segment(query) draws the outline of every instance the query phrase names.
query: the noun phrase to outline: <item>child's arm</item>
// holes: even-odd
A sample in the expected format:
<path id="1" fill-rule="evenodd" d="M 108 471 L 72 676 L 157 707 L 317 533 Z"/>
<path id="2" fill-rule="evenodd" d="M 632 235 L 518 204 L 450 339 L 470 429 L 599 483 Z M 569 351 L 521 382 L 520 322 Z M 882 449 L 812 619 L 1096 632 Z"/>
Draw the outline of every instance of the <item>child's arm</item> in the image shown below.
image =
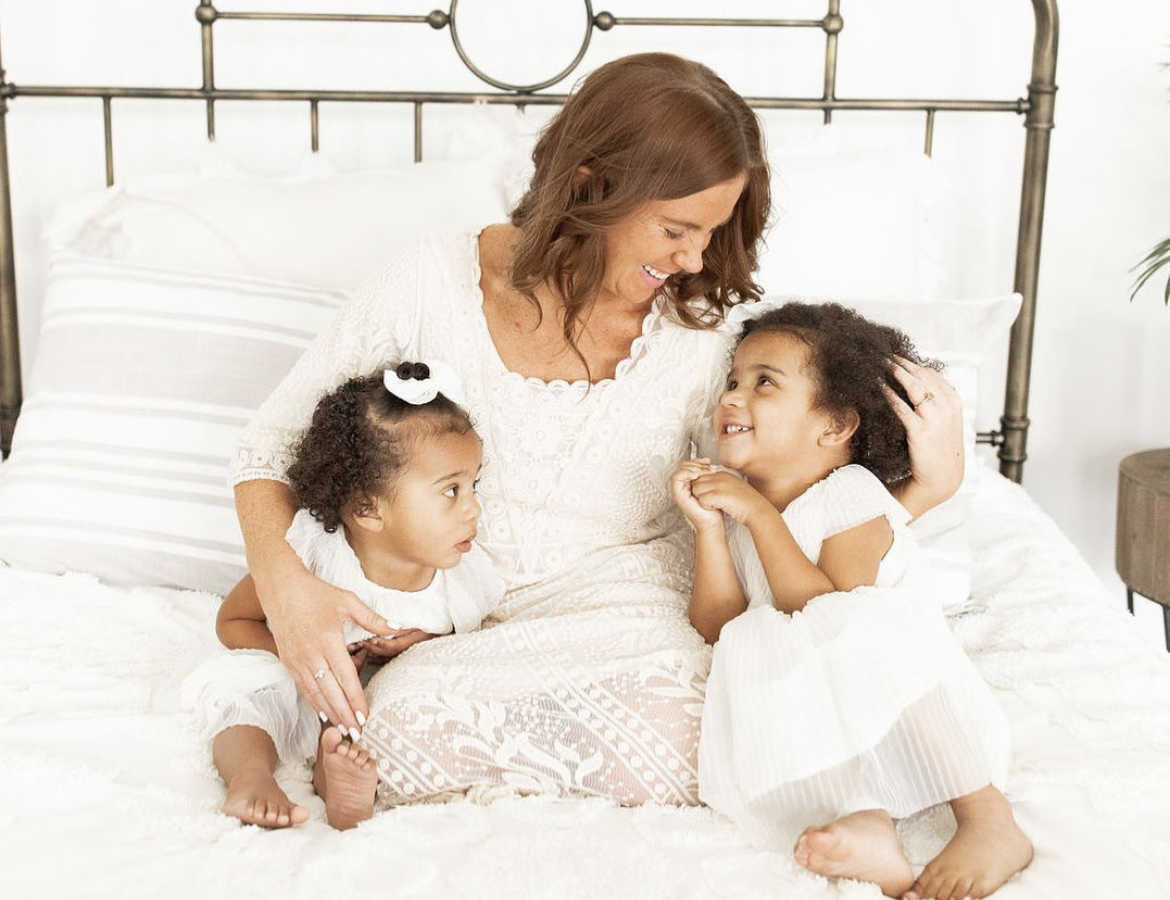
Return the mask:
<path id="1" fill-rule="evenodd" d="M 723 626 L 748 607 L 732 561 L 724 527 L 721 521 L 719 525 L 696 530 L 694 583 L 688 616 L 693 626 L 711 645 L 718 640 Z"/>
<path id="2" fill-rule="evenodd" d="M 735 571 L 727 541 L 722 512 L 704 509 L 691 494 L 691 484 L 696 477 L 712 470 L 708 459 L 682 461 L 672 479 L 672 491 L 676 503 L 695 529 L 695 572 L 689 616 L 693 626 L 709 644 L 717 641 L 723 625 L 744 611 L 747 605 Z"/>
<path id="3" fill-rule="evenodd" d="M 229 593 L 222 602 L 216 619 L 216 633 L 221 642 L 230 649 L 262 649 L 278 655 L 276 644 L 266 624 L 266 618 L 258 598 L 252 576 L 247 574 Z"/>
<path id="4" fill-rule="evenodd" d="M 776 609 L 790 613 L 801 609 L 812 599 L 823 594 L 873 583 L 880 561 L 892 543 L 892 531 L 884 515 L 832 537 L 823 542 L 820 558 L 816 564 L 809 560 L 796 542 L 778 510 L 748 483 L 725 472 L 713 472 L 696 478 L 692 486 L 693 494 L 704 508 L 724 511 L 748 528 L 765 572 Z"/>
<path id="5" fill-rule="evenodd" d="M 800 549 L 779 512 L 769 505 L 770 515 L 762 509 L 749 519 L 748 526 L 768 579 L 776 608 L 786 612 L 801 610 L 812 598 L 834 591 L 847 591 L 859 586 L 873 584 L 882 558 L 892 544 L 893 534 L 887 519 L 881 516 L 824 540 L 818 562 L 814 565 Z"/>

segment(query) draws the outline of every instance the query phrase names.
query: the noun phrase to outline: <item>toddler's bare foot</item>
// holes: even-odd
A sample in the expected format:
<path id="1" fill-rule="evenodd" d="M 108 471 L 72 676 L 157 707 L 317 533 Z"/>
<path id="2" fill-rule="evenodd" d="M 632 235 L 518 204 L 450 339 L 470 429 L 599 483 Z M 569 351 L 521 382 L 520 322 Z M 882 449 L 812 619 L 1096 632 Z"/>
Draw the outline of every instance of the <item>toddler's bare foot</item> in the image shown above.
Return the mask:
<path id="1" fill-rule="evenodd" d="M 308 812 L 302 807 L 292 803 L 269 772 L 262 770 L 240 772 L 227 783 L 228 792 L 222 811 L 239 819 L 246 824 L 255 824 L 271 828 L 281 828 L 300 824 L 308 820 Z"/>
<path id="2" fill-rule="evenodd" d="M 1015 822 L 1009 802 L 996 788 L 989 786 L 951 802 L 959 826 L 956 834 L 936 858 L 928 864 L 910 890 L 904 895 L 905 899 L 932 898 L 939 900 L 960 900 L 965 897 L 982 898 L 994 892 L 1013 875 L 1030 864 L 1033 856 L 1033 845 Z"/>
<path id="3" fill-rule="evenodd" d="M 325 801 L 327 822 L 335 828 L 345 830 L 372 816 L 377 778 L 375 766 L 367 754 L 343 738 L 336 727 L 329 727 L 322 732 L 314 773 L 313 781 L 317 792 Z"/>
<path id="4" fill-rule="evenodd" d="M 887 896 L 899 897 L 914 881 L 911 867 L 902 850 L 891 817 L 883 810 L 867 810 L 843 817 L 826 826 L 806 829 L 795 845 L 794 854 L 798 863 L 809 870 L 828 877 L 848 878 L 877 884 Z"/>

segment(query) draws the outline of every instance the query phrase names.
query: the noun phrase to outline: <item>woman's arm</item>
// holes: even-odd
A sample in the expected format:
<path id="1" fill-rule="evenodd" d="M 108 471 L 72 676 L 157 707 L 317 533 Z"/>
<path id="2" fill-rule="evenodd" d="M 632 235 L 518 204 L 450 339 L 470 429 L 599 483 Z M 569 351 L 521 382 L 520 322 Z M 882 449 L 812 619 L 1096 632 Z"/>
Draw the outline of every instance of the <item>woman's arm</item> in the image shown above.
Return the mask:
<path id="1" fill-rule="evenodd" d="M 258 598 L 281 658 L 309 702 L 332 721 L 350 728 L 363 722 L 368 708 L 342 634 L 343 622 L 351 620 L 372 633 L 389 635 L 388 624 L 351 594 L 320 581 L 307 570 L 283 538 L 296 510 L 293 496 L 283 481 L 295 442 L 309 422 L 318 399 L 351 376 L 365 374 L 398 358 L 407 336 L 415 333 L 421 241 L 406 244 L 380 277 L 371 282 L 342 307 L 331 326 L 318 336 L 262 407 L 242 435 L 234 471 L 237 511 Z"/>
<path id="2" fill-rule="evenodd" d="M 265 623 L 265 617 L 258 598 L 252 577 L 247 574 L 229 593 L 221 604 L 216 621 L 216 632 L 222 644 L 229 649 L 261 649 L 276 654 L 277 649 L 271 633 Z"/>
<path id="3" fill-rule="evenodd" d="M 291 491 L 284 483 L 267 480 L 241 482 L 236 488 L 236 503 L 256 595 L 277 653 L 312 706 L 330 720 L 351 729 L 363 724 L 368 709 L 358 675 L 343 636 L 343 626 L 347 619 L 376 634 L 390 634 L 389 624 L 351 593 L 332 586 L 311 574 L 284 538 L 296 510 Z"/>
<path id="4" fill-rule="evenodd" d="M 938 371 L 900 359 L 892 370 L 911 400 L 909 405 L 889 387 L 882 386 L 887 398 L 906 429 L 911 460 L 911 477 L 894 491 L 896 498 L 915 518 L 952 496 L 960 485 L 964 470 L 963 431 L 961 403 L 957 391 Z"/>
<path id="5" fill-rule="evenodd" d="M 747 605 L 731 556 L 723 523 L 719 521 L 718 525 L 710 525 L 696 530 L 694 586 L 688 614 L 693 626 L 711 645 L 718 640 L 722 627 L 745 610 Z"/>

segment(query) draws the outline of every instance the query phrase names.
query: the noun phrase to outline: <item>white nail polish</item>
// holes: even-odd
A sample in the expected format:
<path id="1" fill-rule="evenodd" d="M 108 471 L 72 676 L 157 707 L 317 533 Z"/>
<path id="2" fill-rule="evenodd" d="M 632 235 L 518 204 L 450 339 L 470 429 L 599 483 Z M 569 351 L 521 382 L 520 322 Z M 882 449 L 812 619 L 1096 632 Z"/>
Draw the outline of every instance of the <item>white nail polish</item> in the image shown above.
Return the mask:
<path id="1" fill-rule="evenodd" d="M 348 737 L 347 729 L 343 724 L 338 723 L 337 727 L 343 737 Z"/>
<path id="2" fill-rule="evenodd" d="M 325 713 L 318 711 L 318 715 L 320 719 L 323 724 L 327 724 L 329 720 Z"/>
<path id="3" fill-rule="evenodd" d="M 352 728 L 350 732 L 351 741 L 356 742 L 361 740 L 362 734 L 361 730 L 357 728 Z"/>
<path id="4" fill-rule="evenodd" d="M 366 722 L 366 716 L 360 711 L 356 712 L 356 716 L 359 726 L 365 727 Z"/>

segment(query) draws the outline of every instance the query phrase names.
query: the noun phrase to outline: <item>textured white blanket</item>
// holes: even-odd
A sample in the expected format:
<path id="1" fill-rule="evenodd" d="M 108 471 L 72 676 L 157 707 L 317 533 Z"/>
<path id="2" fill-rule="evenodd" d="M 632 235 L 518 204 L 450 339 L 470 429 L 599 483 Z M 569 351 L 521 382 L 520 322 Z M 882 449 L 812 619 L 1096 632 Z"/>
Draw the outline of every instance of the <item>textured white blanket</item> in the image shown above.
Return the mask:
<path id="1" fill-rule="evenodd" d="M 216 812 L 224 794 L 204 748 L 197 746 L 177 705 L 177 683 L 213 645 L 212 621 L 218 597 L 188 592 L 112 589 L 82 575 L 48 576 L 0 570 L 0 767 L 5 801 L 0 808 L 0 895 L 14 897 L 315 897 L 356 893 L 405 897 L 730 897 L 843 898 L 880 896 L 876 888 L 854 883 L 833 884 L 799 870 L 788 853 L 754 850 L 709 809 L 621 808 L 599 801 L 504 800 L 486 807 L 466 802 L 394 809 L 344 834 L 329 829 L 303 769 L 281 773 L 292 796 L 316 814 L 304 827 L 275 832 L 245 826 Z M 1021 490 L 997 477 L 986 477 L 974 506 L 972 601 L 952 618 L 953 626 L 1010 716 L 1015 755 L 1009 792 L 1038 852 L 1032 866 L 998 892 L 1000 898 L 1165 898 L 1170 885 L 1170 656 L 1149 648 L 1116 598 L 1108 597 L 1075 550 Z M 949 812 L 937 808 L 900 824 L 912 863 L 922 865 L 942 846 L 954 827 Z"/>

